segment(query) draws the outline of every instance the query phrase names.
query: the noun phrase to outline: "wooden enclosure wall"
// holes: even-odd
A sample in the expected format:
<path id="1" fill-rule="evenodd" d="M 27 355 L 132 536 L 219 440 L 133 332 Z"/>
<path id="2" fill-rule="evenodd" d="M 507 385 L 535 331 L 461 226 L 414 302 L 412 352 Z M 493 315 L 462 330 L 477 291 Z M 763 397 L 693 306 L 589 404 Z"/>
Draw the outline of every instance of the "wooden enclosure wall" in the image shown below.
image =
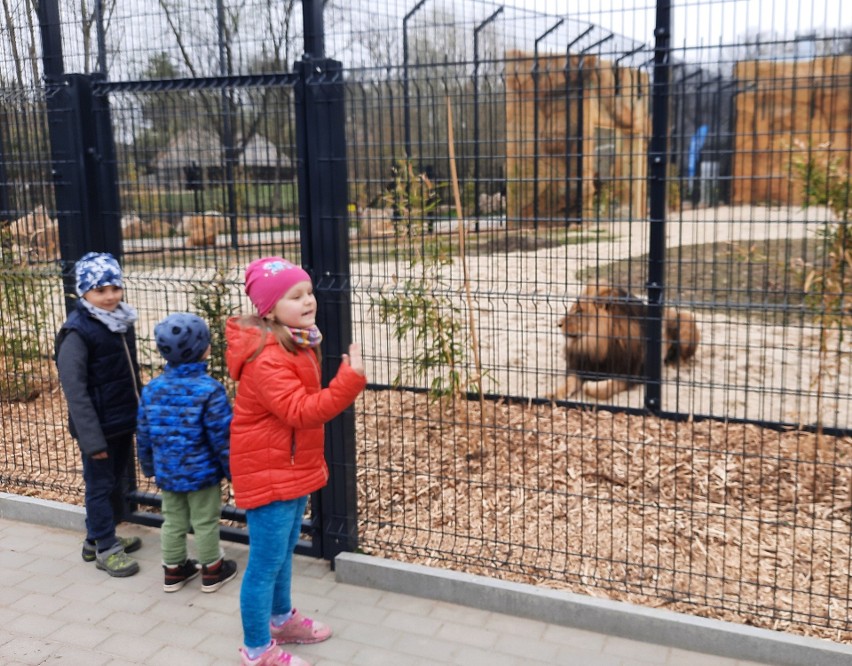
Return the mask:
<path id="1" fill-rule="evenodd" d="M 811 156 L 817 164 L 825 165 L 827 160 L 837 160 L 848 173 L 850 165 L 850 138 L 852 131 L 852 55 L 822 57 L 803 61 L 744 61 L 736 64 L 735 73 L 740 92 L 736 97 L 735 108 L 736 115 L 733 172 L 733 204 L 802 204 L 805 200 L 803 179 L 797 174 L 796 163 Z"/>
<path id="2" fill-rule="evenodd" d="M 567 218 L 617 215 L 637 218 L 647 215 L 647 145 L 649 134 L 650 87 L 646 73 L 591 56 L 535 56 L 528 53 L 510 52 L 507 56 L 506 84 L 507 162 L 507 204 L 510 220 L 532 220 L 562 222 Z M 601 164 L 606 164 L 608 173 L 601 173 Z"/>

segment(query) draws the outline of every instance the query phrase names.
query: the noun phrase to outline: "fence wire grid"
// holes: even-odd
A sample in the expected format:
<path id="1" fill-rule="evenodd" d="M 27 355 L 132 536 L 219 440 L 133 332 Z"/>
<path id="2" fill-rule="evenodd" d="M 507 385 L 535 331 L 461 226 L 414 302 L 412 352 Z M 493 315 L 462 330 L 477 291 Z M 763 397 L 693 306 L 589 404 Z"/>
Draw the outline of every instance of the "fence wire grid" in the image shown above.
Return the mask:
<path id="1" fill-rule="evenodd" d="M 350 307 L 352 338 L 362 343 L 370 384 L 354 408 L 354 453 L 338 465 L 353 479 L 358 546 L 363 552 L 850 643 L 852 436 L 852 230 L 849 226 L 852 123 L 852 7 L 834 0 L 757 2 L 555 3 L 553 11 L 477 1 L 324 3 L 323 55 L 341 63 L 340 74 L 299 70 L 316 39 L 297 2 L 170 3 L 56 2 L 41 16 L 24 3 L 6 13 L 0 47 L 0 203 L 2 306 L 0 317 L 0 480 L 7 491 L 82 504 L 82 474 L 52 359 L 53 336 L 65 317 L 68 270 L 90 237 L 67 230 L 100 225 L 119 239 L 128 301 L 137 307 L 140 357 L 146 381 L 163 370 L 151 329 L 167 313 L 186 309 L 204 316 L 214 332 L 210 372 L 235 391 L 224 369 L 224 321 L 251 308 L 240 283 L 246 263 L 267 253 L 302 258 L 304 247 L 334 244 L 318 230 L 340 230 L 348 245 L 322 296 Z M 342 85 L 345 182 L 329 184 L 345 201 L 344 212 L 308 225 L 310 154 L 341 129 L 330 123 L 308 130 L 299 114 L 305 90 L 328 90 Z M 77 112 L 66 96 L 79 74 L 100 103 L 78 123 L 109 148 L 97 160 L 57 147 L 50 120 Z M 132 479 L 140 496 L 157 496 L 152 480 Z M 99 176 L 77 180 L 77 163 Z M 79 209 L 66 193 L 86 191 Z M 115 198 L 92 191 L 106 181 Z"/>

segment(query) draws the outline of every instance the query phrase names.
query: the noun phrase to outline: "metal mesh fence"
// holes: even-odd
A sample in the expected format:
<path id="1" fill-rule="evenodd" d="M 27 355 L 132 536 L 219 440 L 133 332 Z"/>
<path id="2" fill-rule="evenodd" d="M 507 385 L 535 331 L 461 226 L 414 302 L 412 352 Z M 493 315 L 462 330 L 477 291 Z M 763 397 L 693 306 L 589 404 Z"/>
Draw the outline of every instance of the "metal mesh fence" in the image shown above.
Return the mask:
<path id="1" fill-rule="evenodd" d="M 716 0 L 675 4 L 667 32 L 657 32 L 667 3 L 597 3 L 558 14 L 483 2 L 373 2 L 325 7 L 325 51 L 343 64 L 348 220 L 326 222 L 347 225 L 353 337 L 363 345 L 371 386 L 355 406 L 358 545 L 366 552 L 849 642 L 850 478 L 852 399 L 849 334 L 852 264 L 849 226 L 852 18 L 843 3 L 775 3 L 764 11 Z M 298 260 L 305 238 L 297 114 L 300 79 L 288 69 L 301 54 L 302 15 L 288 3 L 105 5 L 103 29 L 63 13 L 65 70 L 101 72 L 94 89 L 109 100 L 120 210 L 128 300 L 139 308 L 140 359 L 148 377 L 162 368 L 151 339 L 153 324 L 170 311 L 189 310 L 206 316 L 215 332 L 211 372 L 225 381 L 221 332 L 226 317 L 250 308 L 241 290 L 241 271 L 250 260 L 269 252 Z M 0 159 L 4 229 L 2 438 L 7 462 L 0 475 L 11 490 L 79 501 L 77 464 L 49 354 L 63 311 L 58 236 L 52 249 L 40 240 L 56 219 L 43 92 L 15 63 L 41 64 L 4 52 Z"/>

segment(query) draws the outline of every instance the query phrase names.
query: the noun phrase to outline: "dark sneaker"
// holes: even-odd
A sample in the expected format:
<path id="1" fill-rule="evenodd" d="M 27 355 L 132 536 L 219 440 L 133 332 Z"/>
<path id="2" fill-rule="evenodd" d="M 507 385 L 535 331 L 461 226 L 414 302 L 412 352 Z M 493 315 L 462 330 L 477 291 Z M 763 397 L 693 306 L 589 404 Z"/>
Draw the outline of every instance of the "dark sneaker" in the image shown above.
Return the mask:
<path id="1" fill-rule="evenodd" d="M 195 578 L 201 573 L 196 560 L 188 559 L 182 564 L 173 566 L 163 565 L 164 573 L 164 583 L 163 588 L 165 592 L 174 592 L 180 590 L 186 583 Z"/>
<path id="2" fill-rule="evenodd" d="M 142 545 L 142 540 L 138 537 L 118 537 L 118 540 L 126 553 L 131 553 L 137 551 Z M 86 562 L 93 562 L 96 558 L 96 546 L 85 539 L 82 548 L 82 559 Z"/>
<path id="3" fill-rule="evenodd" d="M 214 592 L 221 588 L 224 584 L 236 577 L 237 573 L 237 566 L 235 561 L 222 558 L 209 565 L 203 565 L 202 570 L 202 593 Z"/>
<path id="4" fill-rule="evenodd" d="M 95 563 L 97 568 L 106 571 L 110 576 L 117 577 L 128 577 L 136 574 L 139 570 L 139 566 L 137 562 L 126 553 L 119 543 L 112 548 L 102 553 L 96 553 L 96 558 Z"/>

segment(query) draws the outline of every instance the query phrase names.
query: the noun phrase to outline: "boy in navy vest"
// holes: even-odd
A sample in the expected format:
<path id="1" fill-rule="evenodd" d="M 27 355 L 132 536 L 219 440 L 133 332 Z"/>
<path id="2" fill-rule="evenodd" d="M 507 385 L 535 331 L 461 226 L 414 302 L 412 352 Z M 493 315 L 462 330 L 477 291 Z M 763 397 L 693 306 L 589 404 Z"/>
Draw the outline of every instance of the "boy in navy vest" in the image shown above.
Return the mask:
<path id="1" fill-rule="evenodd" d="M 116 536 L 116 524 L 122 521 L 125 503 L 122 495 L 132 454 L 140 385 L 140 379 L 133 324 L 138 318 L 135 308 L 123 302 L 122 272 L 117 260 L 109 253 L 89 252 L 75 264 L 76 289 L 79 300 L 56 336 L 55 353 L 60 382 L 68 406 L 70 435 L 75 438 L 81 451 L 85 487 L 86 537 L 82 549 L 82 558 L 115 577 L 133 576 L 140 567 L 128 554 L 142 546 L 139 537 L 124 538 Z"/>

